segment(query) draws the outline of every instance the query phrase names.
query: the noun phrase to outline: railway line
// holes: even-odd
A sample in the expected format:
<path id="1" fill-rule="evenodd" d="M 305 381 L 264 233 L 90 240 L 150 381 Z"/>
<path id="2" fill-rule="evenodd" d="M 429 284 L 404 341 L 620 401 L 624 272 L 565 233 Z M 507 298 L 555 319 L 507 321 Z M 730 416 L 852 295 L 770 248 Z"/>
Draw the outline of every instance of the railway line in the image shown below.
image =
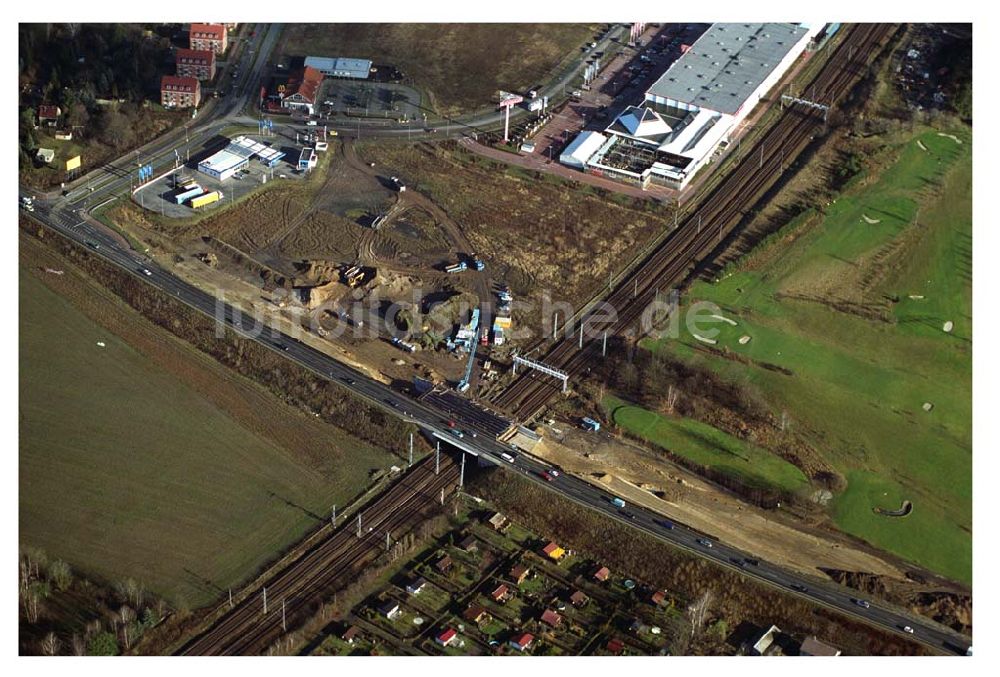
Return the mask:
<path id="1" fill-rule="evenodd" d="M 822 115 L 815 108 L 794 107 L 789 108 L 760 140 L 744 154 L 741 162 L 653 252 L 600 303 L 582 318 L 573 333 L 557 340 L 539 360 L 572 376 L 581 372 L 591 357 L 599 353 L 604 333 L 637 338 L 652 329 L 652 322 L 638 323 L 664 292 L 683 282 L 688 272 L 735 230 L 760 197 L 777 181 L 784 169 L 804 151 L 822 122 Z M 861 24 L 850 27 L 848 35 L 839 43 L 830 59 L 803 91 L 815 92 L 814 96 L 832 107 L 852 89 L 866 69 L 872 55 L 878 52 L 895 29 L 892 24 Z M 547 377 L 529 371 L 518 378 L 494 400 L 493 404 L 522 421 L 530 420 L 540 412 L 551 398 L 561 392 L 561 387 Z M 580 342 L 576 330 L 584 336 Z M 567 335 L 574 328 L 566 327 Z"/>
<path id="2" fill-rule="evenodd" d="M 427 457 L 361 513 L 361 534 L 359 538 L 355 523 L 346 523 L 334 530 L 327 526 L 331 534 L 265 582 L 260 591 L 247 597 L 180 649 L 179 655 L 250 655 L 263 652 L 275 643 L 288 628 L 293 628 L 307 619 L 321 601 L 321 596 L 349 583 L 351 577 L 386 547 L 386 541 L 409 530 L 431 506 L 439 500 L 442 491 L 449 494 L 458 483 L 458 468 L 449 456 L 441 455 L 440 473 L 435 474 L 434 457 Z M 265 591 L 267 602 L 265 613 Z"/>

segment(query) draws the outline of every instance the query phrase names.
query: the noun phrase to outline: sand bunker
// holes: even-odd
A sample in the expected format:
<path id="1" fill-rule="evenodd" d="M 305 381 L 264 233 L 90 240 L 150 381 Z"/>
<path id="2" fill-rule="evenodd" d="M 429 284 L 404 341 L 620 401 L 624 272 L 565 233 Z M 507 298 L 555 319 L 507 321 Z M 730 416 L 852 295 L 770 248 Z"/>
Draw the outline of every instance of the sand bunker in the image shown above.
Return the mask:
<path id="1" fill-rule="evenodd" d="M 955 143 L 960 144 L 964 143 L 956 135 L 939 132 L 937 135 L 941 137 L 952 139 Z"/>
<path id="2" fill-rule="evenodd" d="M 867 223 L 871 225 L 877 224 L 881 222 L 881 220 L 872 218 L 865 214 L 862 214 L 862 219 Z"/>
<path id="3" fill-rule="evenodd" d="M 919 140 L 917 140 L 917 144 L 924 152 L 928 151 L 927 147 Z"/>
<path id="4" fill-rule="evenodd" d="M 719 315 L 710 315 L 710 317 L 727 323 L 733 326 L 737 326 L 737 322 L 729 318 Z"/>

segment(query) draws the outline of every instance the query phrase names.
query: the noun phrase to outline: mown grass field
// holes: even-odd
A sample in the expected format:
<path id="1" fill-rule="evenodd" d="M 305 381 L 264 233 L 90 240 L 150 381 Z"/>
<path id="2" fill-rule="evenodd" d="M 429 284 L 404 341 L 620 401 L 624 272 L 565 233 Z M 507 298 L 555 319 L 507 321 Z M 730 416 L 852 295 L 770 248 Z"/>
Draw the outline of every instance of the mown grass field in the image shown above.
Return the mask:
<path id="1" fill-rule="evenodd" d="M 692 286 L 686 304 L 701 300 L 717 303 L 739 326 L 703 322 L 696 333 L 719 341 L 715 347 L 753 360 L 750 364 L 709 353 L 686 329 L 679 340 L 650 341 L 646 344 L 709 367 L 760 394 L 776 414 L 787 410 L 793 427 L 847 478 L 847 489 L 833 500 L 832 515 L 841 529 L 961 582 L 971 583 L 972 360 L 971 331 L 971 133 L 952 129 L 962 143 L 928 130 L 900 142 L 891 164 L 880 174 L 860 176 L 823 215 L 810 214 L 795 221 L 715 283 L 700 282 Z M 914 502 L 913 513 L 906 518 L 887 518 L 872 513 L 875 507 L 897 509 L 904 498 Z M 955 323 L 952 333 L 942 331 L 946 320 Z M 763 367 L 777 364 L 792 375 Z M 745 346 L 737 341 L 744 335 L 752 337 Z"/>
<path id="2" fill-rule="evenodd" d="M 98 324 L 22 266 L 20 278 L 19 387 L 19 540 L 110 581 L 133 577 L 177 605 L 202 606 L 237 585 L 328 515 L 331 503 L 343 504 L 369 484 L 368 470 L 390 465 L 390 456 L 288 407 L 274 398 L 262 405 L 256 388 L 150 324 L 149 332 L 159 332 L 165 351 L 188 351 L 189 361 L 178 370 L 205 374 L 222 388 L 241 390 L 263 424 L 253 429 L 234 419 L 196 388 Z M 324 437 L 316 437 L 314 458 L 264 434 L 263 430 L 307 429 L 321 427 Z M 107 313 L 130 312 L 137 327 L 146 321 L 122 304 Z"/>
<path id="3" fill-rule="evenodd" d="M 599 24 L 536 24 L 366 24 L 354 23 L 324 24 L 289 24 L 282 37 L 278 52 L 290 56 L 339 56 L 370 59 L 376 63 L 395 66 L 404 74 L 407 82 L 423 93 L 422 106 L 440 114 L 457 114 L 490 107 L 496 90 L 521 92 L 541 82 L 546 75 L 580 55 L 579 48 L 596 34 Z"/>
<path id="4" fill-rule="evenodd" d="M 732 436 L 712 426 L 689 419 L 665 416 L 631 404 L 609 395 L 604 401 L 616 424 L 632 434 L 692 461 L 712 468 L 719 472 L 739 478 L 748 485 L 794 493 L 808 488 L 808 480 L 799 468 L 766 450 Z"/>

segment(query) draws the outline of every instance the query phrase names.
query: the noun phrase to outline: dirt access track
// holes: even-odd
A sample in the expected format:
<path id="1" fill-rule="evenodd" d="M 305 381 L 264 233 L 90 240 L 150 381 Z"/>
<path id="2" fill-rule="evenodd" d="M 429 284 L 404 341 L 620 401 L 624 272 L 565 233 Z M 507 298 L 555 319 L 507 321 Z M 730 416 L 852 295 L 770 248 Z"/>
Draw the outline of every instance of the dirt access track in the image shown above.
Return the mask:
<path id="1" fill-rule="evenodd" d="M 554 427 L 563 433 L 561 442 L 551 428 L 531 453 L 631 503 L 638 504 L 768 561 L 808 574 L 826 577 L 820 568 L 865 572 L 905 581 L 905 573 L 900 567 L 841 538 L 828 534 L 822 535 L 788 525 L 782 518 L 743 502 L 736 497 L 645 449 L 613 438 L 604 433 L 587 433 L 574 429 L 571 423 L 559 420 Z M 616 469 L 613 475 L 607 469 Z"/>

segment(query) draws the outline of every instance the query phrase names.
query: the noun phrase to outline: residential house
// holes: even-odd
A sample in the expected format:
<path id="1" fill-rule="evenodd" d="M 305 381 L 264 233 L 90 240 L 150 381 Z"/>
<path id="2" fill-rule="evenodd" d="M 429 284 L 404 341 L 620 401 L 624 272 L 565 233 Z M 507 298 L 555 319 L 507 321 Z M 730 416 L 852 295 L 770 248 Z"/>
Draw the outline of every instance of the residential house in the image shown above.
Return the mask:
<path id="1" fill-rule="evenodd" d="M 629 630 L 636 635 L 645 634 L 650 631 L 650 626 L 643 622 L 639 619 L 635 618 L 630 625 Z"/>
<path id="2" fill-rule="evenodd" d="M 509 587 L 505 584 L 500 584 L 490 595 L 494 601 L 500 604 L 504 604 L 512 598 L 513 594 Z"/>
<path id="3" fill-rule="evenodd" d="M 803 641 L 799 651 L 799 655 L 804 656 L 829 656 L 833 657 L 841 655 L 841 651 L 835 647 L 819 640 L 814 635 Z"/>
<path id="4" fill-rule="evenodd" d="M 200 51 L 205 50 L 209 50 L 220 56 L 224 54 L 228 45 L 228 30 L 224 24 L 214 24 L 192 23 L 189 32 L 189 45 L 191 49 Z"/>
<path id="5" fill-rule="evenodd" d="M 453 643 L 457 637 L 457 632 L 452 628 L 448 627 L 438 634 L 435 640 L 437 643 L 443 647 L 447 647 Z"/>
<path id="6" fill-rule="evenodd" d="M 481 605 L 473 603 L 469 605 L 462 615 L 464 620 L 477 625 L 489 619 L 489 615 L 486 609 Z"/>
<path id="7" fill-rule="evenodd" d="M 381 603 L 377 608 L 378 612 L 386 618 L 392 620 L 399 616 L 401 612 L 399 603 L 392 600 L 388 600 Z"/>
<path id="8" fill-rule="evenodd" d="M 554 561 L 559 562 L 566 554 L 564 549 L 554 542 L 550 542 L 542 548 L 542 553 Z"/>
<path id="9" fill-rule="evenodd" d="M 50 164 L 54 159 L 55 153 L 54 149 L 38 148 L 36 152 L 36 158 L 40 161 L 46 164 Z"/>
<path id="10" fill-rule="evenodd" d="M 768 651 L 781 631 L 776 625 L 772 625 L 766 629 L 759 635 L 755 635 L 756 638 L 750 646 L 750 654 L 760 656 L 765 655 Z"/>
<path id="11" fill-rule="evenodd" d="M 439 573 L 444 574 L 448 573 L 451 569 L 454 563 L 452 559 L 449 555 L 443 555 L 434 565 L 434 567 Z"/>
<path id="12" fill-rule="evenodd" d="M 510 525 L 506 517 L 502 513 L 496 512 L 489 518 L 488 523 L 495 531 L 502 532 L 507 530 Z"/>
<path id="13" fill-rule="evenodd" d="M 423 591 L 427 584 L 426 578 L 421 577 L 417 577 L 406 584 L 406 592 L 413 595 L 418 595 Z"/>
<path id="14" fill-rule="evenodd" d="M 600 582 L 605 582 L 609 579 L 610 575 L 610 571 L 606 566 L 601 566 L 594 572 L 593 577 L 594 579 Z"/>
<path id="15" fill-rule="evenodd" d="M 469 534 L 459 542 L 458 547 L 465 552 L 472 553 L 478 551 L 478 542 L 474 535 Z"/>
<path id="16" fill-rule="evenodd" d="M 545 609 L 540 616 L 540 621 L 545 624 L 553 628 L 556 628 L 560 626 L 562 622 L 562 618 L 560 614 L 553 610 L 549 609 Z"/>
<path id="17" fill-rule="evenodd" d="M 210 50 L 178 49 L 176 55 L 176 72 L 178 76 L 195 78 L 201 81 L 213 80 L 216 73 L 216 56 L 214 51 Z"/>
<path id="18" fill-rule="evenodd" d="M 570 603 L 575 607 L 579 608 L 585 606 L 589 601 L 589 597 L 583 592 L 579 590 L 575 590 L 569 597 Z"/>
<path id="19" fill-rule="evenodd" d="M 525 581 L 530 572 L 530 568 L 517 562 L 510 570 L 509 574 L 516 584 L 519 585 Z"/>
<path id="20" fill-rule="evenodd" d="M 661 590 L 656 590 L 651 594 L 649 599 L 650 603 L 656 606 L 662 606 L 667 603 L 668 597 L 665 591 Z"/>
<path id="21" fill-rule="evenodd" d="M 60 106 L 43 104 L 38 107 L 37 116 L 39 125 L 55 126 L 57 124 L 62 112 Z"/>
<path id="22" fill-rule="evenodd" d="M 195 78 L 164 75 L 161 78 L 161 104 L 168 108 L 180 108 L 197 107 L 200 102 L 201 90 L 199 81 Z"/>
<path id="23" fill-rule="evenodd" d="M 359 637 L 361 633 L 361 629 L 357 625 L 352 625 L 341 635 L 341 639 L 345 642 L 349 644 L 353 644 Z"/>
<path id="24" fill-rule="evenodd" d="M 282 108 L 292 111 L 298 111 L 311 116 L 315 111 L 318 93 L 324 77 L 320 71 L 311 67 L 304 67 L 291 74 L 284 85 L 279 85 L 279 96 Z"/>
<path id="25" fill-rule="evenodd" d="M 515 636 L 509 640 L 509 645 L 515 650 L 523 652 L 529 649 L 534 640 L 534 636 L 530 633 L 522 633 Z"/>
<path id="26" fill-rule="evenodd" d="M 608 641 L 606 646 L 606 650 L 613 655 L 621 655 L 624 650 L 624 643 L 619 638 L 613 638 Z"/>

